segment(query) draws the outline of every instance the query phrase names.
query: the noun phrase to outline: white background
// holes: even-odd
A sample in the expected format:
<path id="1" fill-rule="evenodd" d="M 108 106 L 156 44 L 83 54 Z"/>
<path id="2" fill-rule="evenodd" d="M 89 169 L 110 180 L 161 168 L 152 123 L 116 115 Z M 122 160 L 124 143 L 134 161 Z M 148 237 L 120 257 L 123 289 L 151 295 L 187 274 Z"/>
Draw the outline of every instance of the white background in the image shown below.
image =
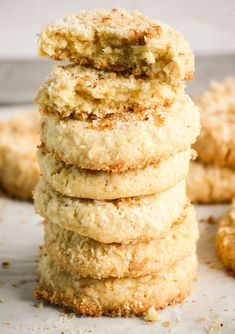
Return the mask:
<path id="1" fill-rule="evenodd" d="M 194 50 L 198 53 L 216 53 L 235 52 L 235 0 L 121 0 L 117 1 L 111 0 L 11 0 L 0 0 L 0 58 L 36 57 L 37 53 L 36 42 L 38 33 L 44 23 L 60 18 L 83 9 L 121 7 L 131 10 L 138 10 L 145 14 L 170 24 L 182 32 L 186 36 Z"/>

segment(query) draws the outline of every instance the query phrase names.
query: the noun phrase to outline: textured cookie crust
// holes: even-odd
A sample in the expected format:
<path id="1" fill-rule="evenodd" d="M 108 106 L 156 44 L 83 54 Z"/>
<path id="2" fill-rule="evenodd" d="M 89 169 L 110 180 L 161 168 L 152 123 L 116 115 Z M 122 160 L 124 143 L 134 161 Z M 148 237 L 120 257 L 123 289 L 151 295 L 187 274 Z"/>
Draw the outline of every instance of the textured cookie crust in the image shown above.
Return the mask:
<path id="1" fill-rule="evenodd" d="M 99 279 L 86 278 L 60 270 L 54 263 L 50 257 L 45 252 L 41 254 L 38 271 L 39 279 L 38 287 L 34 291 L 34 297 L 56 304 L 62 305 L 67 307 L 76 313 L 81 315 L 98 316 L 104 315 L 113 316 L 124 316 L 141 315 L 153 306 L 158 309 L 180 302 L 191 292 L 192 287 L 192 283 L 196 276 L 197 262 L 196 256 L 192 255 L 180 261 L 169 268 L 167 270 L 153 276 L 149 275 L 141 276 L 137 278 L 112 278 L 97 280 Z"/>
<path id="2" fill-rule="evenodd" d="M 63 229 L 56 224 L 45 222 L 45 249 L 59 267 L 68 272 L 72 272 L 82 276 L 89 276 L 98 279 L 112 277 L 136 277 L 148 274 L 154 274 L 162 271 L 196 251 L 196 242 L 199 236 L 198 229 L 194 208 L 191 206 L 186 209 L 184 213 L 161 238 L 143 243 L 130 244 L 126 245 L 113 243 L 114 244 L 106 244 L 100 243 L 92 239 L 81 236 L 76 233 Z"/>
<path id="3" fill-rule="evenodd" d="M 229 211 L 221 220 L 219 224 L 216 236 L 216 247 L 218 256 L 220 257 L 224 264 L 228 269 L 233 271 L 235 274 L 235 200 L 234 200 L 231 207 L 230 207 Z"/>
<path id="4" fill-rule="evenodd" d="M 196 101 L 201 111 L 201 117 L 202 129 L 200 134 L 194 147 L 197 151 L 200 159 L 205 162 L 214 163 L 220 166 L 225 167 L 235 168 L 235 77 L 228 77 L 222 83 L 212 82 L 208 90 L 200 97 Z"/>
<path id="5" fill-rule="evenodd" d="M 36 155 L 36 147 L 39 142 L 39 119 L 37 113 L 34 111 L 28 111 L 26 112 L 21 112 L 8 121 L 0 124 L 0 185 L 9 195 L 17 197 L 21 199 L 32 199 L 32 192 L 39 178 L 40 173 Z"/>
<path id="6" fill-rule="evenodd" d="M 56 66 L 51 76 L 40 89 L 37 96 L 36 101 L 41 112 L 46 113 L 58 114 L 61 118 L 68 117 L 82 117 L 85 119 L 88 117 L 103 117 L 106 115 L 116 113 L 140 113 L 147 115 L 155 112 L 156 108 L 169 108 L 178 97 L 184 94 L 184 83 L 182 82 L 176 87 L 160 83 L 158 79 L 150 79 L 141 77 L 137 78 L 132 75 L 124 74 L 118 74 L 114 72 L 98 71 L 98 70 L 77 65 L 69 65 L 67 66 Z"/>
<path id="7" fill-rule="evenodd" d="M 230 201 L 235 197 L 235 170 L 211 164 L 207 165 L 200 162 L 191 162 L 189 172 L 187 179 L 187 189 L 188 195 L 191 201 L 201 203 L 218 203 Z"/>
<path id="8" fill-rule="evenodd" d="M 63 196 L 55 192 L 42 179 L 36 187 L 34 192 L 35 204 L 35 209 L 37 213 L 44 217 L 47 221 L 58 224 L 61 227 L 82 235 L 104 243 L 110 243 L 114 242 L 126 244 L 130 242 L 145 241 L 157 238 L 170 228 L 174 221 L 182 214 L 184 214 L 183 210 L 187 201 L 184 181 L 182 181 L 174 187 L 160 194 L 147 196 L 119 199 L 111 201 L 86 200 Z"/>
<path id="9" fill-rule="evenodd" d="M 44 146 L 47 151 L 56 153 L 58 159 L 85 169 L 100 170 L 119 172 L 132 168 L 141 168 L 149 164 L 158 162 L 162 159 L 166 159 L 177 153 L 188 149 L 190 145 L 194 142 L 200 130 L 199 113 L 197 108 L 189 97 L 185 96 L 184 100 L 177 102 L 170 108 L 168 112 L 157 112 L 153 115 L 141 120 L 135 114 L 128 114 L 127 119 L 123 119 L 115 116 L 112 120 L 106 118 L 101 121 L 83 121 L 71 119 L 62 120 L 52 115 L 43 115 L 42 120 L 41 139 Z"/>
<path id="10" fill-rule="evenodd" d="M 188 170 L 191 153 L 189 150 L 178 153 L 174 156 L 162 161 L 155 165 L 149 165 L 142 169 L 131 169 L 121 173 L 116 173 L 101 171 L 95 171 L 77 168 L 76 166 L 64 163 L 55 159 L 52 153 L 44 152 L 40 148 L 37 154 L 42 175 L 45 180 L 54 189 L 64 195 L 74 197 L 81 198 L 105 200 L 109 200 L 126 197 L 156 194 L 160 193 L 174 186 L 186 177 Z"/>
<path id="11" fill-rule="evenodd" d="M 180 33 L 175 31 L 169 26 L 150 19 L 137 12 L 127 12 L 122 9 L 114 9 L 110 10 L 103 10 L 83 11 L 77 14 L 71 15 L 63 19 L 45 25 L 39 37 L 39 54 L 57 60 L 67 60 L 75 63 L 88 65 L 100 69 L 107 69 L 115 71 L 127 71 L 131 72 L 135 75 L 147 74 L 149 76 L 154 76 L 165 82 L 177 83 L 184 79 L 189 80 L 193 78 L 194 66 L 194 55 L 188 43 Z"/>

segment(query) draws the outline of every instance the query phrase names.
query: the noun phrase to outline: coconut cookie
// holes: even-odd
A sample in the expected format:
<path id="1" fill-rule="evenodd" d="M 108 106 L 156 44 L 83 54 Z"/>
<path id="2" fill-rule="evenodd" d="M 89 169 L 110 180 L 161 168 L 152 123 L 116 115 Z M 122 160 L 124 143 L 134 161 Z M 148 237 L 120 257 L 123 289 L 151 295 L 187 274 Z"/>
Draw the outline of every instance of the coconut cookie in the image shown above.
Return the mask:
<path id="1" fill-rule="evenodd" d="M 38 286 L 34 291 L 34 296 L 39 299 L 49 302 L 67 307 L 79 315 L 96 316 L 106 315 L 113 316 L 124 316 L 141 315 L 153 306 L 156 309 L 160 309 L 172 304 L 180 302 L 191 292 L 193 279 L 195 279 L 197 266 L 197 260 L 195 255 L 191 255 L 175 264 L 158 274 L 141 276 L 137 278 L 121 278 L 95 279 L 87 277 L 82 277 L 76 274 L 66 272 L 57 267 L 47 253 L 43 251 L 40 259 L 38 272 L 39 280 Z"/>
<path id="2" fill-rule="evenodd" d="M 149 165 L 142 169 L 130 169 L 121 173 L 114 173 L 110 172 L 81 169 L 73 165 L 67 164 L 56 159 L 53 154 L 39 149 L 37 154 L 42 175 L 48 184 L 54 189 L 64 195 L 74 197 L 81 198 L 105 200 L 109 200 L 126 197 L 156 194 L 163 192 L 172 187 L 185 178 L 188 172 L 191 151 L 189 150 L 178 153 L 174 156 L 162 161 L 155 165 Z"/>
<path id="3" fill-rule="evenodd" d="M 235 196 L 235 170 L 211 164 L 207 165 L 200 162 L 192 162 L 190 166 L 189 173 L 187 180 L 187 189 L 188 195 L 191 201 L 195 202 L 204 203 L 219 203 L 229 201 Z"/>
<path id="4" fill-rule="evenodd" d="M 36 147 L 39 142 L 39 119 L 37 113 L 34 111 L 29 111 L 27 112 L 23 112 L 18 114 L 8 121 L 0 124 L 0 186 L 10 195 L 23 199 L 32 199 L 32 192 L 39 178 L 40 173 L 36 155 Z"/>
<path id="5" fill-rule="evenodd" d="M 56 60 L 69 61 L 111 71 L 131 72 L 135 75 L 146 75 L 156 77 L 159 81 L 176 84 L 184 79 L 189 80 L 193 79 L 194 65 L 194 55 L 188 43 L 180 33 L 175 31 L 169 26 L 157 21 L 152 20 L 137 12 L 128 12 L 122 9 L 114 9 L 110 10 L 105 10 L 83 11 L 77 14 L 71 15 L 63 19 L 45 25 L 39 37 L 39 52 L 42 56 L 46 56 Z"/>
<path id="6" fill-rule="evenodd" d="M 140 119 L 136 114 L 129 114 L 123 119 L 114 114 L 112 119 L 106 118 L 101 121 L 85 121 L 70 119 L 62 120 L 52 115 L 42 115 L 42 119 L 41 138 L 43 145 L 47 151 L 56 153 L 58 159 L 75 165 L 81 168 L 96 170 L 103 170 L 117 172 L 121 172 L 131 168 L 142 168 L 151 163 L 157 163 L 162 159 L 166 159 L 177 153 L 188 149 L 190 144 L 194 142 L 200 130 L 199 113 L 197 108 L 193 103 L 191 99 L 185 95 L 183 100 L 177 102 L 166 112 L 156 111 L 153 115 Z"/>
<path id="7" fill-rule="evenodd" d="M 209 89 L 200 97 L 195 101 L 201 110 L 201 116 L 202 130 L 194 147 L 197 151 L 200 159 L 205 162 L 214 163 L 220 166 L 225 167 L 235 168 L 235 77 L 227 77 L 222 83 L 214 82 L 210 85 Z"/>
<path id="8" fill-rule="evenodd" d="M 223 217 L 219 223 L 219 224 L 216 236 L 216 247 L 218 256 L 220 257 L 224 264 L 228 269 L 233 271 L 235 274 L 235 200 L 234 200 L 231 207 L 230 208 L 228 213 Z"/>
<path id="9" fill-rule="evenodd" d="M 179 96 L 184 94 L 184 83 L 182 82 L 176 87 L 161 84 L 158 79 L 148 79 L 141 77 L 136 78 L 132 75 L 124 74 L 118 74 L 114 72 L 101 71 L 77 65 L 69 65 L 67 66 L 56 66 L 51 76 L 43 85 L 40 89 L 37 96 L 36 101 L 41 112 L 46 113 L 58 114 L 61 118 L 68 117 L 82 117 L 85 119 L 89 117 L 103 117 L 110 114 L 117 113 L 141 113 L 146 116 L 154 112 L 158 108 L 169 108 Z"/>
<path id="10" fill-rule="evenodd" d="M 174 187 L 157 195 L 118 199 L 111 201 L 88 200 L 62 196 L 50 188 L 42 179 L 36 187 L 34 195 L 35 201 L 35 209 L 37 213 L 44 217 L 47 221 L 58 224 L 61 227 L 82 235 L 104 243 L 110 243 L 114 242 L 126 244 L 130 242 L 145 241 L 157 238 L 170 228 L 174 221 L 182 214 L 187 201 L 184 181 L 182 181 Z"/>
<path id="11" fill-rule="evenodd" d="M 133 277 L 160 272 L 165 270 L 176 262 L 190 255 L 196 248 L 196 242 L 198 238 L 198 225 L 196 220 L 194 208 L 190 205 L 183 214 L 161 238 L 143 243 L 130 244 L 126 245 L 120 244 L 104 244 L 82 236 L 76 233 L 63 229 L 59 225 L 45 222 L 45 247 L 48 253 L 59 267 L 66 271 L 76 273 L 82 276 L 89 276 L 95 278 L 120 277 Z"/>

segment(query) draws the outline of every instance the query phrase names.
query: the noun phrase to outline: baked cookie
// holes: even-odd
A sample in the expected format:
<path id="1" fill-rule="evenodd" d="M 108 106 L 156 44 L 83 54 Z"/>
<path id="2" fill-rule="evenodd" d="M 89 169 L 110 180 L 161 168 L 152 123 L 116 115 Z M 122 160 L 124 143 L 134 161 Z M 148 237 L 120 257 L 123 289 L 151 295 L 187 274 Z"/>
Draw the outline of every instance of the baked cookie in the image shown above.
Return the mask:
<path id="1" fill-rule="evenodd" d="M 216 247 L 218 256 L 220 257 L 224 264 L 228 269 L 233 271 L 235 274 L 235 199 L 232 204 L 232 205 L 227 213 L 221 220 L 219 223 L 217 232 L 216 237 Z"/>
<path id="2" fill-rule="evenodd" d="M 164 271 L 155 275 L 147 275 L 136 278 L 121 278 L 95 279 L 87 277 L 82 277 L 76 274 L 63 271 L 57 266 L 45 251 L 42 251 L 38 272 L 39 280 L 37 288 L 34 291 L 34 296 L 47 302 L 62 305 L 69 308 L 77 314 L 89 316 L 99 316 L 103 315 L 116 316 L 123 316 L 142 315 L 152 307 L 159 309 L 175 303 L 180 302 L 191 292 L 193 279 L 195 279 L 197 266 L 197 259 L 195 254 L 191 255 L 168 268 Z"/>
<path id="3" fill-rule="evenodd" d="M 68 117 L 82 117 L 85 119 L 89 117 L 97 117 L 101 118 L 107 115 L 115 113 L 141 113 L 147 116 L 153 113 L 158 108 L 160 109 L 169 108 L 178 97 L 184 94 L 184 85 L 183 81 L 176 87 L 167 85 L 160 83 L 158 79 L 154 79 L 139 77 L 127 74 L 103 71 L 98 70 L 77 65 L 69 65 L 67 66 L 55 66 L 51 77 L 42 86 L 39 90 L 36 101 L 41 112 L 56 114 L 63 118 Z"/>
<path id="4" fill-rule="evenodd" d="M 148 242 L 124 245 L 115 243 L 109 244 L 100 243 L 92 239 L 84 237 L 76 233 L 63 229 L 57 224 L 49 223 L 45 222 L 45 249 L 59 267 L 68 272 L 76 273 L 82 276 L 89 276 L 97 279 L 111 277 L 136 277 L 148 274 L 154 274 L 165 270 L 178 261 L 183 259 L 196 251 L 196 242 L 198 238 L 198 225 L 196 220 L 194 208 L 190 205 L 180 217 L 162 237 Z"/>
<path id="5" fill-rule="evenodd" d="M 39 142 L 39 118 L 36 111 L 28 111 L 26 112 L 21 112 L 9 120 L 0 124 L 0 185 L 9 195 L 23 199 L 32 199 L 32 192 L 39 178 L 40 173 L 36 155 L 36 147 Z"/>
<path id="6" fill-rule="evenodd" d="M 201 111 L 201 119 L 202 129 L 200 134 L 194 147 L 198 153 L 199 158 L 203 161 L 209 163 L 214 163 L 220 166 L 225 167 L 235 168 L 235 77 L 227 77 L 222 83 L 212 82 L 208 90 L 202 94 L 202 96 L 195 100 Z"/>
<path id="7" fill-rule="evenodd" d="M 110 172 L 81 169 L 73 165 L 64 163 L 63 161 L 56 160 L 53 154 L 39 149 L 37 154 L 42 175 L 48 184 L 54 189 L 64 195 L 79 198 L 106 200 L 118 199 L 118 198 L 157 194 L 162 192 L 172 187 L 185 178 L 188 173 L 189 163 L 191 154 L 190 150 L 185 151 L 178 153 L 174 156 L 162 161 L 155 165 L 149 165 L 142 169 L 130 169 L 121 173 L 114 173 Z"/>
<path id="8" fill-rule="evenodd" d="M 45 25 L 39 36 L 39 54 L 56 60 L 69 61 L 79 64 L 83 64 L 100 69 L 107 69 L 112 71 L 131 72 L 135 75 L 145 75 L 157 77 L 160 81 L 170 83 L 178 83 L 184 79 L 189 80 L 193 79 L 194 65 L 194 55 L 188 43 L 180 33 L 175 31 L 169 26 L 157 21 L 152 20 L 137 12 L 128 12 L 122 9 L 114 9 L 110 10 L 103 10 L 83 11 L 77 14 L 71 15 L 63 19 Z"/>
<path id="9" fill-rule="evenodd" d="M 187 190 L 189 198 L 192 202 L 205 203 L 219 203 L 229 201 L 235 196 L 235 169 L 231 169 L 224 167 L 220 167 L 216 165 L 211 164 L 207 165 L 202 163 L 203 162 L 191 162 L 189 172 L 187 179 Z"/>
<path id="10" fill-rule="evenodd" d="M 41 179 L 35 189 L 34 195 L 36 212 L 42 216 L 48 221 L 57 224 L 61 227 L 82 235 L 104 243 L 112 243 L 114 242 L 126 244 L 130 242 L 145 241 L 157 238 L 170 228 L 174 221 L 182 214 L 184 214 L 184 208 L 187 202 L 185 186 L 185 182 L 182 181 L 174 187 L 157 195 L 153 195 L 138 197 L 119 199 L 111 201 L 106 201 L 79 199 L 70 197 L 66 197 L 52 190 L 49 185 Z"/>
<path id="11" fill-rule="evenodd" d="M 189 97 L 185 95 L 182 100 L 174 103 L 166 112 L 156 111 L 155 114 L 141 119 L 139 115 L 127 113 L 125 119 L 121 118 L 117 115 L 113 114 L 111 120 L 109 117 L 101 120 L 87 121 L 68 119 L 64 120 L 52 115 L 42 115 L 41 141 L 47 151 L 55 153 L 58 159 L 75 165 L 81 168 L 96 170 L 103 170 L 117 172 L 121 172 L 131 168 L 142 168 L 151 163 L 157 163 L 162 159 L 166 159 L 177 153 L 188 149 L 190 145 L 194 142 L 200 130 L 199 113 L 197 108 Z"/>

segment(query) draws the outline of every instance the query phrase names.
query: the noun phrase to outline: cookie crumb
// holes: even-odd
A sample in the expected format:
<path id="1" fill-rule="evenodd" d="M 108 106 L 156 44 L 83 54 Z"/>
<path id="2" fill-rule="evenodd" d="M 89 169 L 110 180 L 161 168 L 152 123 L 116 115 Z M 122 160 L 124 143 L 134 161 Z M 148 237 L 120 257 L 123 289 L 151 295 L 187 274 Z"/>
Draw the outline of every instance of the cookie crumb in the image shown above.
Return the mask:
<path id="1" fill-rule="evenodd" d="M 211 334 L 214 333 L 215 330 L 217 333 L 221 333 L 221 328 L 223 327 L 223 323 L 221 319 L 217 318 L 218 319 L 215 319 L 208 329 L 207 332 L 207 334 Z"/>
<path id="2" fill-rule="evenodd" d="M 144 316 L 144 320 L 148 322 L 154 322 L 159 320 L 159 316 L 157 312 L 154 307 L 155 306 L 151 306 L 145 313 Z"/>
<path id="3" fill-rule="evenodd" d="M 210 216 L 206 219 L 200 219 L 200 221 L 198 222 L 202 223 L 212 225 L 217 223 L 217 219 L 215 217 L 211 216 Z"/>
<path id="4" fill-rule="evenodd" d="M 74 319 L 75 318 L 75 314 L 72 312 L 66 312 L 66 310 L 62 309 L 60 309 L 60 319 L 64 322 L 69 322 L 69 321 Z"/>
<path id="5" fill-rule="evenodd" d="M 6 269 L 10 267 L 10 263 L 7 261 L 3 261 L 2 264 L 2 268 Z"/>
<path id="6" fill-rule="evenodd" d="M 12 284 L 11 286 L 14 288 L 19 288 L 29 282 L 29 281 L 22 279 L 24 280 L 20 280 L 17 282 Z"/>
<path id="7" fill-rule="evenodd" d="M 169 320 L 165 320 L 167 321 L 162 322 L 163 327 L 167 327 L 168 328 L 172 326 L 172 322 Z"/>
<path id="8" fill-rule="evenodd" d="M 4 299 L 0 299 L 0 303 L 4 303 L 6 301 Z"/>
<path id="9" fill-rule="evenodd" d="M 78 333 L 79 334 L 84 334 L 93 332 L 93 330 L 86 328 L 79 328 Z"/>
<path id="10" fill-rule="evenodd" d="M 43 302 L 37 302 L 31 305 L 34 307 L 37 308 L 43 308 L 44 306 Z"/>
<path id="11" fill-rule="evenodd" d="M 5 326 L 7 326 L 11 325 L 11 323 L 7 321 L 5 321 L 1 323 Z"/>
<path id="12" fill-rule="evenodd" d="M 207 316 L 204 316 L 200 317 L 196 320 L 199 322 L 205 321 L 209 320 L 209 317 Z"/>

